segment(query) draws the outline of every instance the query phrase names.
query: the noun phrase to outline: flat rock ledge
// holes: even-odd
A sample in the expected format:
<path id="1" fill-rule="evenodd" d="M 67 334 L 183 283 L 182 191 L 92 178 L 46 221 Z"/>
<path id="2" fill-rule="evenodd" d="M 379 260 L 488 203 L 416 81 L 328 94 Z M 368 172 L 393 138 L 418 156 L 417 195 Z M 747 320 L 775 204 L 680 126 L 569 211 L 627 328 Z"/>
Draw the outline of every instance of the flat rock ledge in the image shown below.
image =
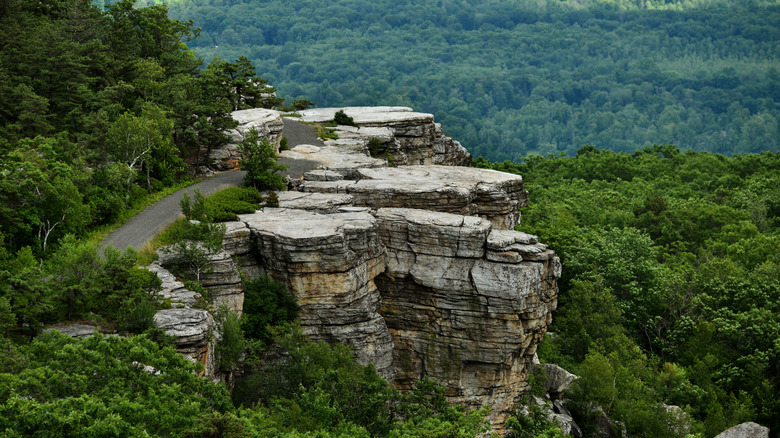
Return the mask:
<path id="1" fill-rule="evenodd" d="M 299 191 L 314 193 L 330 193 L 352 196 L 354 205 L 375 209 L 392 207 L 425 209 L 433 211 L 483 217 L 489 220 L 497 230 L 512 230 L 520 221 L 519 208 L 527 205 L 528 199 L 521 176 L 491 170 L 466 167 L 435 166 L 406 166 L 364 169 L 360 168 L 353 171 L 358 177 L 354 179 L 304 181 L 298 188 Z"/>
<path id="2" fill-rule="evenodd" d="M 441 124 L 434 123 L 433 114 L 414 112 L 411 108 L 402 107 L 381 106 L 377 107 L 351 107 L 310 109 L 301 111 L 299 120 L 303 122 L 324 123 L 333 120 L 336 112 L 341 111 L 353 119 L 355 126 L 339 126 L 335 128 L 338 140 L 325 140 L 326 146 L 332 146 L 352 152 L 360 151 L 367 155 L 371 153 L 368 146 L 370 138 L 379 139 L 379 148 L 372 152 L 377 156 L 391 156 L 395 165 L 432 165 L 471 166 L 472 155 L 458 142 L 442 134 Z"/>

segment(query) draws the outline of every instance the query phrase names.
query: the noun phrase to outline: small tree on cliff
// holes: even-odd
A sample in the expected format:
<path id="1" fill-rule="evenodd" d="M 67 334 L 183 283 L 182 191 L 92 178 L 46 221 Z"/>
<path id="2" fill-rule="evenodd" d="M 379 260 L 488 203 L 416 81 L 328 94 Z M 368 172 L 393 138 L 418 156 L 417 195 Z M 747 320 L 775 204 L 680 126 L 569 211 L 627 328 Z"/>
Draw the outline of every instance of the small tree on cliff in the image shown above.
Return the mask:
<path id="1" fill-rule="evenodd" d="M 285 188 L 285 177 L 277 172 L 287 170 L 288 166 L 278 163 L 275 151 L 272 145 L 265 138 L 261 139 L 260 135 L 256 129 L 252 128 L 242 141 L 238 145 L 243 158 L 240 162 L 240 168 L 247 172 L 243 180 L 248 184 L 258 189 L 278 189 L 280 190 Z"/>

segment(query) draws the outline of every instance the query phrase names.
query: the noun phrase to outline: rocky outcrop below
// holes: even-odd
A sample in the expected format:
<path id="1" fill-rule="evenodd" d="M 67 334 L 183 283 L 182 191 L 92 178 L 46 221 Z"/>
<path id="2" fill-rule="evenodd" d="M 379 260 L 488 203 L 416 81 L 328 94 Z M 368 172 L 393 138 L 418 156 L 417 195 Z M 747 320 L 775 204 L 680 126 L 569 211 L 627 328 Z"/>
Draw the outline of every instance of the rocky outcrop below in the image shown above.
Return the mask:
<path id="1" fill-rule="evenodd" d="M 487 404 L 493 408 L 492 422 L 502 425 L 505 417 L 520 401 L 520 397 L 528 388 L 528 374 L 533 357 L 557 303 L 557 279 L 560 275 L 560 262 L 550 251 L 543 255 L 533 236 L 513 231 L 494 231 L 491 222 L 482 218 L 412 209 L 389 208 L 376 211 L 380 234 L 387 249 L 386 269 L 376 280 L 383 299 L 381 310 L 395 343 L 393 360 L 396 371 L 395 385 L 409 389 L 421 376 L 428 376 L 446 386 L 449 400 L 475 407 Z M 490 252 L 514 253 L 514 257 L 491 261 Z M 518 248 L 517 241 L 525 242 L 527 248 Z M 531 255 L 530 260 L 524 260 L 524 255 Z"/>
<path id="2" fill-rule="evenodd" d="M 215 325 L 213 317 L 207 310 L 200 308 L 205 302 L 199 293 L 188 290 L 183 283 L 177 280 L 174 275 L 158 263 L 153 263 L 146 268 L 155 273 L 162 280 L 161 289 L 158 293 L 161 300 L 170 304 L 171 308 L 160 310 L 155 314 L 154 319 L 155 326 L 173 338 L 173 342 L 178 352 L 183 354 L 203 366 L 201 374 L 214 380 L 220 380 L 216 371 L 213 339 L 215 332 Z"/>
<path id="3" fill-rule="evenodd" d="M 312 339 L 346 344 L 354 347 L 358 361 L 365 364 L 373 363 L 380 374 L 392 382 L 392 340 L 383 319 L 377 312 L 380 296 L 373 279 L 384 269 L 385 261 L 384 247 L 379 239 L 376 219 L 366 212 L 354 211 L 326 214 L 299 209 L 265 208 L 262 212 L 240 216 L 252 234 L 253 244 L 257 249 L 257 262 L 268 277 L 284 285 L 296 298 L 301 309 L 299 313 L 302 327 Z"/>

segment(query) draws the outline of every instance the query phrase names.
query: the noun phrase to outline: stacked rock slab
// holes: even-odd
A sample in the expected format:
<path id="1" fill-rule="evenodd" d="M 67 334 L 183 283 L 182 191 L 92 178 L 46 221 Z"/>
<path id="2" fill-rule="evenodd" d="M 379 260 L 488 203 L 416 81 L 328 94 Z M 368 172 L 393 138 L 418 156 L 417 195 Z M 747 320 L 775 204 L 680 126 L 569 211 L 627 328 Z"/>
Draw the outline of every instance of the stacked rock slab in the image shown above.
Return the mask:
<path id="1" fill-rule="evenodd" d="M 476 217 L 401 208 L 383 208 L 376 211 L 379 233 L 386 246 L 386 270 L 375 280 L 383 297 L 380 311 L 394 340 L 393 360 L 396 386 L 408 390 L 419 377 L 427 376 L 446 386 L 450 401 L 477 407 L 487 404 L 492 408 L 491 422 L 499 428 L 528 387 L 528 375 L 536 348 L 544 334 L 557 298 L 556 280 L 560 274 L 560 261 L 536 242 L 533 236 L 513 231 L 495 231 L 488 220 Z M 513 258 L 492 261 L 491 252 L 513 253 Z"/>
<path id="2" fill-rule="evenodd" d="M 383 319 L 377 312 L 380 296 L 373 280 L 384 268 L 384 247 L 379 239 L 376 221 L 370 214 L 363 212 L 324 214 L 296 209 L 267 208 L 254 214 L 239 216 L 251 231 L 257 251 L 258 263 L 270 278 L 284 285 L 296 298 L 301 309 L 299 315 L 304 330 L 312 339 L 345 344 L 354 347 L 358 361 L 365 364 L 372 362 L 380 374 L 392 382 L 392 340 Z"/>
<path id="3" fill-rule="evenodd" d="M 441 125 L 434 123 L 432 114 L 414 112 L 410 107 L 345 107 L 343 108 L 324 108 L 301 111 L 301 121 L 320 123 L 332 121 L 337 111 L 342 111 L 352 119 L 357 128 L 339 127 L 337 132 L 342 143 L 356 144 L 351 139 L 362 138 L 363 142 L 358 144 L 362 146 L 363 152 L 368 152 L 367 139 L 372 137 L 380 140 L 382 152 L 390 153 L 396 165 L 430 165 L 435 164 L 457 166 L 471 166 L 471 155 L 458 142 L 442 134 Z"/>
<path id="4" fill-rule="evenodd" d="M 363 169 L 356 169 L 352 172 L 359 177 L 354 180 L 306 181 L 297 189 L 304 192 L 345 194 L 352 196 L 354 205 L 375 208 L 385 208 L 392 207 L 413 208 L 472 216 L 479 216 L 488 219 L 496 229 L 511 229 L 519 223 L 520 217 L 519 208 L 527 205 L 528 200 L 521 176 L 483 169 L 432 165 L 428 166 L 409 166 Z"/>
<path id="5" fill-rule="evenodd" d="M 178 352 L 203 365 L 203 374 L 213 380 L 219 380 L 216 370 L 214 353 L 213 336 L 215 324 L 211 314 L 206 310 L 195 308 L 199 302 L 200 294 L 189 290 L 168 271 L 157 263 L 153 263 L 146 268 L 155 273 L 163 281 L 159 294 L 162 299 L 171 303 L 172 308 L 160 310 L 155 314 L 154 319 L 155 326 L 165 331 L 166 335 L 171 336 Z"/>

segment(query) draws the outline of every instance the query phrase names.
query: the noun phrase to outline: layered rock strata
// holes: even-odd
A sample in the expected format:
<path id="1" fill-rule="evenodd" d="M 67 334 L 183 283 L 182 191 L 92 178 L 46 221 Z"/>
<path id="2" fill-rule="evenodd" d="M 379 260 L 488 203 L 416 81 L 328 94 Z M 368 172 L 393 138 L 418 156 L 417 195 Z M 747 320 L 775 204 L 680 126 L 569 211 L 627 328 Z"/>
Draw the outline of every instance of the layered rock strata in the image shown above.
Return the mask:
<path id="1" fill-rule="evenodd" d="M 279 208 L 267 208 L 226 224 L 224 252 L 212 260 L 217 268 L 205 281 L 237 311 L 240 304 L 236 280 L 239 272 L 246 276 L 266 275 L 285 286 L 297 297 L 302 325 L 311 338 L 352 345 L 360 363 L 373 363 L 379 372 L 401 389 L 410 388 L 418 378 L 430 377 L 446 387 L 449 400 L 475 407 L 491 405 L 491 421 L 498 430 L 526 390 L 533 356 L 557 304 L 557 281 L 562 267 L 553 252 L 531 235 L 513 230 L 521 218 L 518 209 L 528 203 L 522 177 L 489 170 L 437 165 L 469 163 L 457 142 L 445 140 L 431 115 L 416 113 L 407 108 L 344 108 L 359 127 L 338 127 L 340 140 L 327 142 L 325 147 L 301 145 L 285 153 L 288 158 L 314 160 L 322 165 L 293 185 L 297 190 L 279 193 Z M 192 297 L 184 290 L 167 288 L 176 308 L 159 313 L 159 324 L 172 334 L 182 328 L 180 346 L 199 361 L 210 361 L 202 336 L 190 336 L 184 328 L 200 325 Z M 369 139 L 376 137 L 395 162 L 426 164 L 388 168 L 389 160 L 368 157 Z M 338 109 L 303 111 L 303 121 L 330 121 Z M 260 123 L 248 116 L 241 126 Z M 176 317 L 181 323 L 165 322 Z"/>
<path id="2" fill-rule="evenodd" d="M 353 120 L 356 127 L 341 126 L 336 129 L 340 140 L 326 141 L 326 145 L 332 145 L 355 150 L 362 150 L 365 154 L 369 154 L 368 141 L 372 137 L 380 140 L 380 148 L 374 152 L 378 155 L 390 154 L 395 165 L 432 165 L 471 166 L 471 154 L 456 141 L 442 133 L 440 124 L 435 123 L 432 114 L 414 112 L 411 108 L 403 107 L 345 107 L 302 110 L 300 121 L 322 123 L 333 120 L 337 111 L 342 111 Z"/>
<path id="3" fill-rule="evenodd" d="M 516 406 L 522 393 L 528 389 L 528 375 L 533 356 L 550 320 L 550 312 L 556 307 L 557 290 L 556 281 L 560 274 L 560 262 L 551 252 L 542 257 L 533 243 L 521 248 L 516 242 L 532 240 L 528 234 L 511 231 L 493 231 L 490 221 L 481 218 L 411 209 L 388 208 L 376 211 L 379 233 L 386 246 L 386 269 L 375 281 L 383 296 L 380 311 L 394 340 L 393 362 L 396 370 L 395 384 L 401 388 L 410 388 L 416 379 L 427 376 L 446 386 L 449 400 L 477 407 L 488 403 L 493 409 L 492 422 L 503 425 L 504 416 Z M 495 261 L 488 256 L 490 251 L 514 254 L 514 258 Z"/>
<path id="4" fill-rule="evenodd" d="M 392 341 L 383 319 L 376 311 L 381 299 L 373 280 L 384 268 L 384 247 L 378 237 L 376 219 L 364 212 L 324 214 L 295 209 L 265 208 L 262 212 L 239 216 L 247 225 L 253 237 L 259 263 L 268 277 L 284 285 L 295 296 L 300 307 L 299 317 L 306 333 L 313 339 L 346 344 L 355 348 L 357 360 L 362 363 L 373 363 L 380 374 L 392 381 Z"/>
<path id="5" fill-rule="evenodd" d="M 208 311 L 196 307 L 202 300 L 200 294 L 189 290 L 166 269 L 158 263 L 153 263 L 146 268 L 158 275 L 162 282 L 161 289 L 159 293 L 161 299 L 170 303 L 172 307 L 168 309 L 159 310 L 154 317 L 155 326 L 165 331 L 166 335 L 171 336 L 178 352 L 188 356 L 194 361 L 203 365 L 203 370 L 202 374 L 214 380 L 219 380 L 216 371 L 213 340 L 215 329 L 214 319 Z"/>
<path id="6" fill-rule="evenodd" d="M 352 171 L 358 178 L 326 181 L 305 181 L 297 189 L 304 192 L 345 194 L 352 196 L 354 205 L 369 207 L 374 209 L 392 207 L 414 208 L 470 216 L 478 216 L 488 219 L 496 229 L 513 229 L 520 221 L 519 208 L 527 205 L 528 200 L 521 176 L 483 169 L 446 166 L 403 166 L 369 169 L 359 168 Z"/>

